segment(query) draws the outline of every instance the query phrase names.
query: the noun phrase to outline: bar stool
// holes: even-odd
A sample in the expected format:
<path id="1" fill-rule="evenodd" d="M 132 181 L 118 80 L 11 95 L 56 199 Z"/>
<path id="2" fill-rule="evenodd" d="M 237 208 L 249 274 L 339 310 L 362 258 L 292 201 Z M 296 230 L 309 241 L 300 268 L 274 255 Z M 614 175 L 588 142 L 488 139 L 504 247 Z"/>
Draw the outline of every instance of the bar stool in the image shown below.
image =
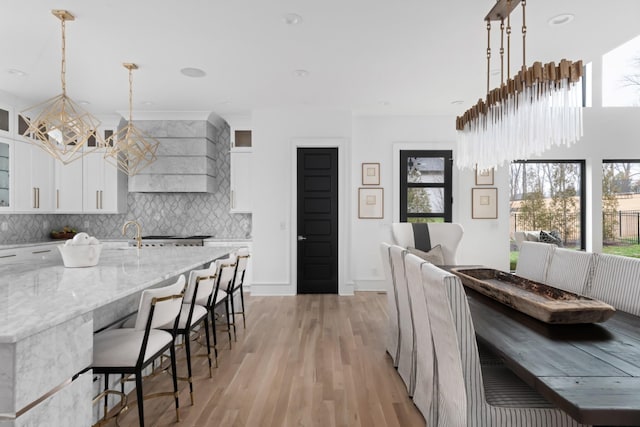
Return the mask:
<path id="1" fill-rule="evenodd" d="M 140 427 L 144 427 L 143 393 L 142 386 L 142 371 L 169 350 L 173 382 L 173 392 L 155 393 L 145 397 L 156 397 L 170 395 L 174 396 L 177 420 L 180 421 L 175 352 L 175 333 L 182 304 L 186 278 L 182 274 L 174 284 L 162 288 L 148 289 L 142 292 L 134 328 L 107 329 L 94 335 L 92 371 L 97 374 L 104 374 L 104 390 L 94 401 L 98 401 L 104 397 L 104 422 L 107 418 L 107 397 L 109 393 L 123 394 L 109 389 L 109 374 L 135 375 L 137 402 Z M 158 329 L 173 322 L 173 328 L 169 331 Z M 123 409 L 127 407 L 123 403 Z"/>
<path id="2" fill-rule="evenodd" d="M 248 248 L 240 248 L 235 252 L 236 260 L 237 258 L 233 282 L 233 286 L 230 299 L 231 303 L 231 309 L 234 320 L 234 339 L 235 337 L 235 314 L 241 314 L 243 319 L 243 328 L 246 329 L 246 323 L 244 299 L 243 284 L 250 254 Z M 240 292 L 241 311 L 235 312 L 234 293 L 239 290 Z"/>
<path id="3" fill-rule="evenodd" d="M 232 286 L 236 264 L 236 258 L 234 254 L 230 254 L 227 258 L 215 260 L 216 272 L 216 284 L 208 306 L 212 321 L 212 327 L 214 343 L 214 351 L 217 368 L 218 364 L 218 356 L 217 341 L 216 324 L 215 309 L 219 306 L 224 303 L 225 309 L 228 336 L 230 348 L 232 347 L 230 314 L 229 299 L 229 292 Z"/>
<path id="4" fill-rule="evenodd" d="M 216 266 L 213 261 L 207 269 L 197 270 L 192 270 L 189 275 L 179 319 L 175 333 L 183 337 L 186 355 L 188 378 L 177 378 L 189 382 L 191 404 L 194 404 L 192 373 L 191 354 L 191 333 L 199 326 L 203 324 L 205 333 L 207 354 L 209 369 L 209 376 L 212 377 L 212 362 L 209 330 L 208 311 L 207 307 L 214 290 L 216 275 Z M 171 330 L 173 324 L 167 324 L 160 327 L 160 329 L 167 330 Z"/>

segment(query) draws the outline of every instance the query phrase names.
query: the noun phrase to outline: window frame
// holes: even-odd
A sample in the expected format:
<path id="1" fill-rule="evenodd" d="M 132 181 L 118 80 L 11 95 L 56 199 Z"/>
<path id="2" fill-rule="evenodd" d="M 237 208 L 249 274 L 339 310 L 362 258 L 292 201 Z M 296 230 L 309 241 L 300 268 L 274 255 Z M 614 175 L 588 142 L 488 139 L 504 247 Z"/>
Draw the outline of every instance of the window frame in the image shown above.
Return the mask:
<path id="1" fill-rule="evenodd" d="M 586 161 L 583 159 L 564 159 L 560 160 L 556 159 L 536 159 L 534 160 L 515 160 L 510 163 L 531 164 L 542 164 L 546 163 L 569 164 L 569 163 L 578 164 L 580 169 L 580 177 L 579 181 L 580 185 L 579 199 L 580 217 L 580 250 L 586 250 L 586 170 Z"/>
<path id="2" fill-rule="evenodd" d="M 453 154 L 453 150 L 399 150 L 400 195 L 399 214 L 400 222 L 408 222 L 408 218 L 444 218 L 444 222 L 452 222 L 452 207 L 453 201 L 452 194 Z M 409 183 L 407 177 L 407 163 L 409 157 L 421 157 L 444 158 L 444 183 Z M 444 188 L 443 200 L 444 204 L 444 212 L 430 213 L 409 213 L 407 207 L 407 196 L 409 188 Z"/>

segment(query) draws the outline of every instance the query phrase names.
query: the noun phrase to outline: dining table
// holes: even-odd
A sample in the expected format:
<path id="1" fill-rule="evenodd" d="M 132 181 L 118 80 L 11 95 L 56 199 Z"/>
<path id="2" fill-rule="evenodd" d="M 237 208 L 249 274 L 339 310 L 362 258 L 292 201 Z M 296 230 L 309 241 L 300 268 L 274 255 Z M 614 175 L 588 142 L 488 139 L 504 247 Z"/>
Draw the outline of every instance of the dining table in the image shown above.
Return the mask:
<path id="1" fill-rule="evenodd" d="M 603 323 L 575 324 L 548 324 L 520 312 L 465 286 L 468 302 L 478 341 L 489 347 L 514 373 L 548 400 L 581 423 L 605 426 L 640 426 L 640 317 L 619 311 Z"/>

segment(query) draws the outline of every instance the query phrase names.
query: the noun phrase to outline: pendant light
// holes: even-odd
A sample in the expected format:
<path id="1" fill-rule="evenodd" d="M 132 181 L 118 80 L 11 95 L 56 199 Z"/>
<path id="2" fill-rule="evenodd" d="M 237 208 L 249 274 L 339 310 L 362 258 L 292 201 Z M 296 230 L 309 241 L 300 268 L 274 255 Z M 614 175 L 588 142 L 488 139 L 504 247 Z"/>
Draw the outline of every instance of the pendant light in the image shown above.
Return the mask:
<path id="1" fill-rule="evenodd" d="M 20 116 L 26 125 L 26 129 L 21 135 L 26 137 L 27 141 L 36 145 L 64 164 L 69 163 L 96 149 L 85 147 L 87 141 L 91 138 L 97 136 L 96 129 L 100 126 L 100 121 L 84 110 L 75 102 L 66 95 L 66 21 L 75 21 L 75 16 L 65 10 L 52 10 L 52 14 L 61 20 L 62 36 L 62 49 L 61 72 L 62 93 L 37 105 L 28 108 L 21 112 Z"/>
<path id="2" fill-rule="evenodd" d="M 456 164 L 460 168 L 487 170 L 511 161 L 537 155 L 555 145 L 569 146 L 579 140 L 583 134 L 582 109 L 582 61 L 561 60 L 558 64 L 552 62 L 545 64 L 535 61 L 531 67 L 526 67 L 526 0 L 498 0 L 485 18 L 487 30 L 487 96 L 455 120 L 458 137 Z M 510 38 L 511 32 L 510 15 L 519 2 L 522 7 L 522 69 L 510 78 Z M 500 55 L 501 61 L 501 85 L 491 91 L 489 86 L 491 51 L 490 37 L 492 21 L 500 21 L 501 37 Z M 505 20 L 507 39 L 507 80 L 504 79 L 504 46 Z"/>
<path id="3" fill-rule="evenodd" d="M 133 70 L 138 69 L 137 65 L 133 63 L 124 63 L 123 66 L 128 70 L 129 76 L 129 119 L 127 125 L 116 132 L 106 141 L 107 149 L 105 156 L 105 160 L 113 164 L 123 172 L 132 177 L 157 159 L 156 152 L 159 145 L 159 141 L 145 134 L 134 126 L 132 114 L 133 106 Z"/>

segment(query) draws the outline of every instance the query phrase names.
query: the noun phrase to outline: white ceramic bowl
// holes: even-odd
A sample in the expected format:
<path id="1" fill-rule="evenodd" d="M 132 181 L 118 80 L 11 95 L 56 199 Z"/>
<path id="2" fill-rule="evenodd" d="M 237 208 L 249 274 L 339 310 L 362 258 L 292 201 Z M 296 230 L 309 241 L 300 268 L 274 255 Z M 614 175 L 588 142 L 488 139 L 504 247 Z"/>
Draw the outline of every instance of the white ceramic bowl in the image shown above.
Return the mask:
<path id="1" fill-rule="evenodd" d="M 64 266 L 73 268 L 80 267 L 90 267 L 98 264 L 99 259 L 103 244 L 98 244 L 96 245 L 60 245 L 58 248 L 62 256 Z"/>

